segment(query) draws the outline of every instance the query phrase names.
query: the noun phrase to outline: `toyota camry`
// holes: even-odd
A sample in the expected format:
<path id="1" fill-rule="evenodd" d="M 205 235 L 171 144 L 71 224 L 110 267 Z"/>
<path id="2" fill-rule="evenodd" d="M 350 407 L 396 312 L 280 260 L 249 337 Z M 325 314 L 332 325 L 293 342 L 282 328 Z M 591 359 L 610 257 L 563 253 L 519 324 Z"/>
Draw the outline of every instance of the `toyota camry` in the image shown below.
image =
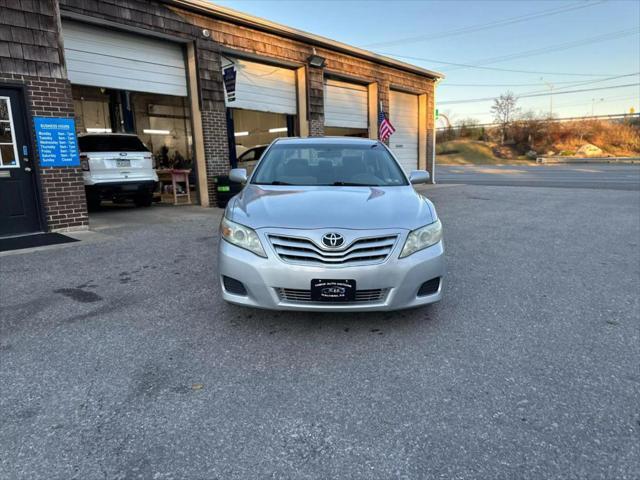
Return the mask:
<path id="1" fill-rule="evenodd" d="M 245 169 L 231 169 L 230 179 L 245 184 L 241 192 L 229 201 L 220 225 L 219 269 L 223 298 L 232 303 L 252 307 L 283 310 L 345 311 L 393 310 L 421 306 L 441 300 L 444 268 L 442 226 L 432 202 L 413 188 L 413 184 L 428 182 L 429 173 L 418 170 L 406 175 L 387 146 L 376 140 L 349 138 L 286 138 L 276 140 L 266 149 L 249 179 Z"/>

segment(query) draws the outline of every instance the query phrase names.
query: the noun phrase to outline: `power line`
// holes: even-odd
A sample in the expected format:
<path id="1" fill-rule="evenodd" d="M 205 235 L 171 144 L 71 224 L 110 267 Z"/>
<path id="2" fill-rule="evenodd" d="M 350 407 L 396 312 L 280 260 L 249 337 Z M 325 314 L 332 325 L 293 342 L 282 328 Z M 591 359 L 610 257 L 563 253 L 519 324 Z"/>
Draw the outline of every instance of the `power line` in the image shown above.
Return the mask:
<path id="1" fill-rule="evenodd" d="M 544 96 L 578 93 L 601 90 L 622 88 L 634 86 L 640 86 L 640 83 L 630 83 L 632 84 L 627 84 L 604 87 L 599 87 L 587 89 L 582 89 L 549 93 L 541 93 L 522 95 L 516 95 L 518 99 L 523 98 L 543 97 Z M 471 99 L 458 100 L 438 102 L 438 105 L 444 105 L 466 103 L 472 103 L 495 100 L 496 96 L 490 97 Z"/>
<path id="2" fill-rule="evenodd" d="M 486 88 L 505 87 L 512 87 L 541 86 L 540 82 L 532 83 L 515 83 L 511 84 L 499 83 L 454 83 L 444 82 L 438 85 L 438 88 L 449 87 L 472 87 L 481 88 L 488 87 Z M 613 78 L 620 78 L 630 76 L 639 75 L 639 73 L 627 74 L 590 81 L 588 83 L 595 82 L 607 81 Z M 567 84 L 570 86 L 577 85 L 575 80 L 570 81 L 564 81 L 554 82 L 554 85 Z"/>
<path id="3" fill-rule="evenodd" d="M 639 100 L 639 96 L 624 96 L 604 97 L 598 100 L 597 104 L 604 104 L 616 102 L 621 102 L 625 100 Z M 563 107 L 582 106 L 586 104 L 590 104 L 592 100 L 590 99 L 581 102 L 571 102 L 573 103 L 554 105 L 559 108 Z"/>
<path id="4" fill-rule="evenodd" d="M 511 87 L 540 86 L 540 82 L 534 83 L 516 83 L 510 84 L 488 83 L 481 84 L 471 83 L 454 83 L 444 82 L 438 85 L 438 88 L 449 87 L 471 87 L 480 88 Z M 554 82 L 554 84 L 574 84 L 576 81 L 562 81 L 560 82 Z"/>
<path id="5" fill-rule="evenodd" d="M 625 29 L 579 40 L 567 42 L 517 53 L 488 58 L 473 62 L 473 65 L 477 66 L 495 63 L 549 53 L 570 49 L 594 43 L 616 39 L 640 33 L 640 28 L 636 28 Z M 450 71 L 469 67 L 458 67 L 447 70 Z"/>
<path id="6" fill-rule="evenodd" d="M 595 2 L 575 4 L 523 15 L 517 16 L 482 24 L 473 25 L 442 32 L 421 35 L 383 42 L 378 42 L 365 45 L 366 48 L 384 46 L 391 46 L 443 38 L 499 27 L 530 20 L 546 17 L 593 6 L 604 3 L 604 0 Z"/>
<path id="7" fill-rule="evenodd" d="M 640 99 L 637 95 L 635 96 L 621 95 L 623 96 L 606 97 L 598 103 L 604 104 L 623 101 L 626 100 L 634 100 L 638 101 Z M 580 102 L 564 103 L 553 106 L 556 107 L 561 108 L 568 107 L 579 106 L 591 103 L 591 99 Z M 482 111 L 473 112 L 467 113 L 463 113 L 468 117 L 475 115 L 482 115 L 490 113 L 487 109 Z"/>
<path id="8" fill-rule="evenodd" d="M 558 72 L 538 71 L 526 70 L 512 69 L 474 65 L 468 64 L 449 62 L 427 58 L 403 55 L 393 53 L 377 52 L 382 55 L 401 58 L 405 59 L 450 65 L 496 71 L 516 73 L 552 75 L 577 76 L 596 77 L 605 77 L 610 75 L 608 74 L 601 74 Z"/>
<path id="9" fill-rule="evenodd" d="M 547 119 L 541 119 L 542 123 L 554 123 L 566 121 L 572 121 L 576 120 L 581 121 L 599 119 L 609 119 L 632 118 L 640 116 L 638 113 L 617 113 L 619 114 L 597 115 L 588 115 Z M 500 123 L 493 122 L 491 123 L 476 123 L 471 127 L 491 127 L 500 125 Z M 445 127 L 437 127 L 436 130 L 442 131 L 450 128 L 459 129 L 463 126 L 457 123 L 457 125 L 453 125 Z"/>
<path id="10" fill-rule="evenodd" d="M 449 69 L 451 71 L 462 68 L 472 68 L 521 73 L 531 73 L 553 75 L 592 76 L 608 76 L 604 74 L 569 73 L 532 71 L 491 67 L 486 66 L 486 64 L 527 57 L 551 52 L 564 50 L 592 43 L 614 39 L 636 34 L 640 32 L 640 28 L 634 28 L 621 30 L 585 39 L 553 45 L 542 48 L 481 60 L 472 64 L 452 62 L 448 62 L 440 60 L 409 56 L 386 52 L 377 52 L 379 54 L 414 60 L 436 63 L 458 67 Z"/>
<path id="11" fill-rule="evenodd" d="M 574 82 L 568 85 L 561 87 L 552 89 L 554 93 L 571 88 L 597 83 L 610 81 L 616 79 L 640 75 L 640 72 L 633 73 L 613 76 L 601 79 L 583 81 L 579 82 Z M 539 93 L 547 92 L 546 88 L 545 90 L 536 90 L 523 92 L 518 95 L 525 95 Z"/>

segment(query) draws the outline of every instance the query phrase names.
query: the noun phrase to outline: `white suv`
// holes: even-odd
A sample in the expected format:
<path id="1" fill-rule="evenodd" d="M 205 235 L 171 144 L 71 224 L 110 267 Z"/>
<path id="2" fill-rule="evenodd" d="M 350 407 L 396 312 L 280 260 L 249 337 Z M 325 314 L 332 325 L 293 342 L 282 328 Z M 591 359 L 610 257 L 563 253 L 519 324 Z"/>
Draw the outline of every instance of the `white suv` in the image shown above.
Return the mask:
<path id="1" fill-rule="evenodd" d="M 104 134 L 85 134 L 78 137 L 81 167 L 83 171 L 85 187 L 89 208 L 98 208 L 102 199 L 116 200 L 131 199 L 139 206 L 150 206 L 153 200 L 153 192 L 159 180 L 154 169 L 152 154 L 140 139 L 135 134 L 106 133 Z"/>

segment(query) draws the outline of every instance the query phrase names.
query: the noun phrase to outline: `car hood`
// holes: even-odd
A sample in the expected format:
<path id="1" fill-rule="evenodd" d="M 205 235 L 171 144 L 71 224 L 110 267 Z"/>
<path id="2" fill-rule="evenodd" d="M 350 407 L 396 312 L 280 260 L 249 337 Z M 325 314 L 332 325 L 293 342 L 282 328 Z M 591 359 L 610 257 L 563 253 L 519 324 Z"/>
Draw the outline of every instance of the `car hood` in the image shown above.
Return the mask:
<path id="1" fill-rule="evenodd" d="M 411 230 L 433 222 L 437 219 L 435 210 L 429 200 L 415 191 L 412 186 L 378 187 L 291 186 L 266 186 L 249 184 L 229 202 L 226 213 L 227 218 L 235 222 L 254 228 L 298 228 L 302 229 L 325 228 L 370 229 L 398 228 Z"/>

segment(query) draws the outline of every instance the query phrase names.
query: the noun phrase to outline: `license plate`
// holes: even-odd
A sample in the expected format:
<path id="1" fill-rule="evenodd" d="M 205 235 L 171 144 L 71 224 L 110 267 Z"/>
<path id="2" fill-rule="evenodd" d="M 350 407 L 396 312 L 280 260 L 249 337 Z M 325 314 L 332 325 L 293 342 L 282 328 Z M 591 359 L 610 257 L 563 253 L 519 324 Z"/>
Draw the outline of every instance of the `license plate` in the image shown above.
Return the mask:
<path id="1" fill-rule="evenodd" d="M 128 159 L 119 159 L 115 162 L 117 162 L 117 167 L 121 168 L 122 167 L 130 167 L 131 165 L 131 161 Z"/>
<path id="2" fill-rule="evenodd" d="M 347 302 L 355 300 L 356 286 L 356 280 L 333 280 L 313 279 L 311 282 L 311 301 L 334 302 Z"/>

